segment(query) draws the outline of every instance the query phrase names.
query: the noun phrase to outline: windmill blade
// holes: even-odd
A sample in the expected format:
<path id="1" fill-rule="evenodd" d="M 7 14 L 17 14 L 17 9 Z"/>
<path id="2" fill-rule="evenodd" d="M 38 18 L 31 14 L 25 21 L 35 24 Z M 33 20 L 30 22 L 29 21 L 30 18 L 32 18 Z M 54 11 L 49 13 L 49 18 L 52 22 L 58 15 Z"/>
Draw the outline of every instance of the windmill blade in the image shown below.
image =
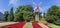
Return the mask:
<path id="1" fill-rule="evenodd" d="M 34 7 L 34 9 L 35 11 L 37 7 Z"/>
<path id="2" fill-rule="evenodd" d="M 32 2 L 35 6 L 37 4 L 32 0 Z"/>
<path id="3" fill-rule="evenodd" d="M 43 10 L 40 6 L 39 9 L 40 11 L 44 11 Z"/>
<path id="4" fill-rule="evenodd" d="M 39 11 L 41 9 L 39 6 Z"/>
<path id="5" fill-rule="evenodd" d="M 34 2 L 33 3 L 34 5 L 38 5 Z"/>
<path id="6" fill-rule="evenodd" d="M 38 5 L 41 5 L 43 3 L 41 2 L 40 1 Z"/>

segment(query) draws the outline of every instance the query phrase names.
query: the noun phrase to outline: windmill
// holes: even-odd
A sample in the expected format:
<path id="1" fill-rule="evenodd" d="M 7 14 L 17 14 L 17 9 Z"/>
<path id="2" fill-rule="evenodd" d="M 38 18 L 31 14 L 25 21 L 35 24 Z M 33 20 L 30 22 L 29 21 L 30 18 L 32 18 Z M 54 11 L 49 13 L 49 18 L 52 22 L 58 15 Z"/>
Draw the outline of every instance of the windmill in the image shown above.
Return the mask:
<path id="1" fill-rule="evenodd" d="M 34 1 L 33 3 L 35 6 L 34 10 L 35 14 L 35 21 L 39 21 L 40 17 L 39 19 L 40 7 L 39 5 L 41 4 L 41 2 L 38 4 L 37 5 Z"/>

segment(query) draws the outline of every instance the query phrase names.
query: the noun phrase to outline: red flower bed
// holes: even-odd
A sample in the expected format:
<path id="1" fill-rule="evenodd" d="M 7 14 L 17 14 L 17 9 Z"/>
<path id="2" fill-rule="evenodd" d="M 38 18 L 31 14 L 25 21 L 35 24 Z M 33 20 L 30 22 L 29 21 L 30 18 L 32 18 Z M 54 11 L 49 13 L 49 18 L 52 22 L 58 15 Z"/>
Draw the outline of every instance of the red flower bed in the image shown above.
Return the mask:
<path id="1" fill-rule="evenodd" d="M 18 23 L 5 26 L 0 27 L 2 28 L 23 28 L 24 24 L 26 24 L 26 22 L 20 22 Z"/>
<path id="2" fill-rule="evenodd" d="M 36 23 L 38 22 L 32 22 L 33 28 L 43 28 L 38 24 Z"/>
<path id="3" fill-rule="evenodd" d="M 1 27 L 1 26 L 0 25 L 0 27 Z"/>

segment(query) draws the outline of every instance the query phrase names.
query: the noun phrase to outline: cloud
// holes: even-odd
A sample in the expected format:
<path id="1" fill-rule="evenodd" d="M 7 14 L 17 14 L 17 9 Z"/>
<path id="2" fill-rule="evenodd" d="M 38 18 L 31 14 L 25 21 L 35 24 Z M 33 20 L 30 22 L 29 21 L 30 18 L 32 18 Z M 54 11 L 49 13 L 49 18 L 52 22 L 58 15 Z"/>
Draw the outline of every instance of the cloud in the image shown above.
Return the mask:
<path id="1" fill-rule="evenodd" d="M 0 12 L 5 13 L 3 12 L 8 10 L 4 9 L 0 9 Z"/>
<path id="2" fill-rule="evenodd" d="M 4 11 L 0 9 L 0 13 L 2 11 Z"/>

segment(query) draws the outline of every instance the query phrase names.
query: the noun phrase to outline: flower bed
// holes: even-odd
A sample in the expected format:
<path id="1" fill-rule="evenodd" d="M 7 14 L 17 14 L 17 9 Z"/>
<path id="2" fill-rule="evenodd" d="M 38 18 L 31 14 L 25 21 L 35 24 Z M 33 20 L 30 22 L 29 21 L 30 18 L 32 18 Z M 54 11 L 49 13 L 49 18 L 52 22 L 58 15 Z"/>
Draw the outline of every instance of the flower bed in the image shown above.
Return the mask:
<path id="1" fill-rule="evenodd" d="M 36 23 L 38 22 L 32 22 L 33 28 L 43 28 L 38 24 Z"/>
<path id="2" fill-rule="evenodd" d="M 23 28 L 24 24 L 26 24 L 26 22 L 20 22 L 18 23 L 5 26 L 0 27 L 2 28 Z"/>

